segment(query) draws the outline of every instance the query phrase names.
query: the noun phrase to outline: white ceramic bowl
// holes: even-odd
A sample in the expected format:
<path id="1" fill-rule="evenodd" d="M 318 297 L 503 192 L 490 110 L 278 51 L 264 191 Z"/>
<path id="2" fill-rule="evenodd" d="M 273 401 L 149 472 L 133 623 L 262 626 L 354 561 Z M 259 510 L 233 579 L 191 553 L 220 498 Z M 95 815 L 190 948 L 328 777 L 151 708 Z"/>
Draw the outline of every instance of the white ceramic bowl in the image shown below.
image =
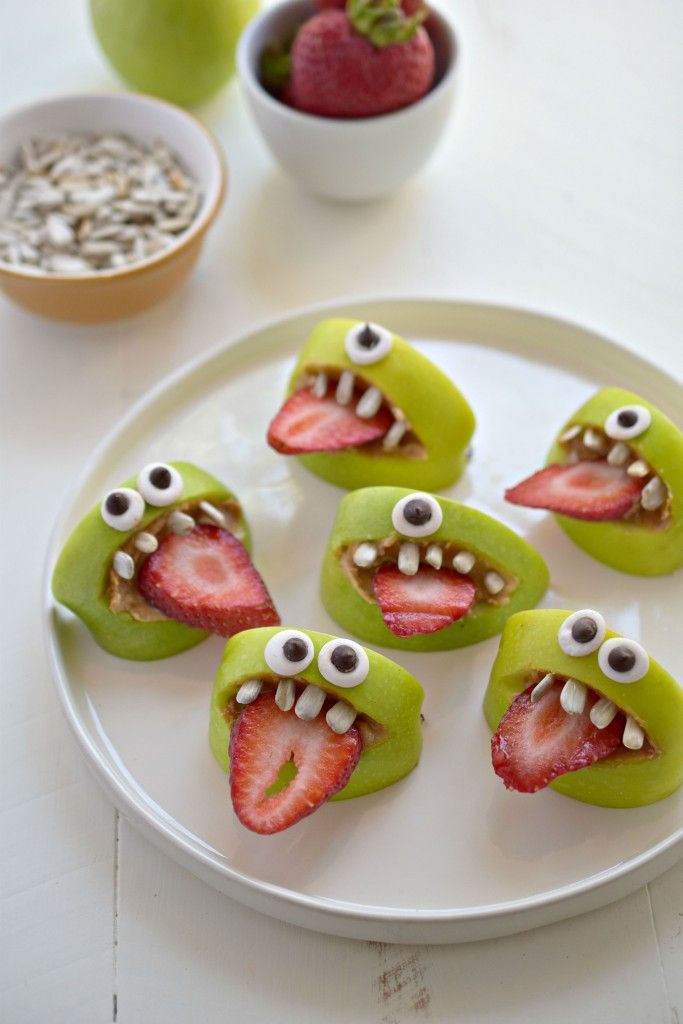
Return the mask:
<path id="1" fill-rule="evenodd" d="M 196 261 L 205 233 L 217 215 L 225 193 L 225 169 L 221 150 L 209 131 L 190 114 L 169 103 L 140 94 L 122 93 L 118 94 L 78 94 L 40 101 L 10 112 L 0 119 L 0 166 L 11 164 L 26 138 L 65 132 L 88 133 L 121 133 L 147 145 L 159 140 L 166 144 L 199 185 L 202 193 L 202 202 L 195 219 L 171 246 L 146 259 L 119 269 L 70 274 L 59 274 L 19 265 L 0 264 L 0 288 L 13 300 L 34 312 L 50 318 L 80 322 L 96 322 L 116 319 L 137 313 L 161 300 L 178 288 Z"/>
<path id="2" fill-rule="evenodd" d="M 288 38 L 315 10 L 310 0 L 285 0 L 255 18 L 242 34 L 237 51 L 238 72 L 251 109 L 262 134 L 271 151 L 287 173 L 311 191 L 327 198 L 356 201 L 371 199 L 391 191 L 415 174 L 432 153 L 444 129 L 452 102 L 456 82 L 457 44 L 455 33 L 445 14 L 430 5 L 430 15 L 425 25 L 434 45 L 436 58 L 435 83 L 430 92 L 418 102 L 395 113 L 360 119 L 338 119 L 315 116 L 297 111 L 275 99 L 259 82 L 260 55 L 271 42 Z"/>

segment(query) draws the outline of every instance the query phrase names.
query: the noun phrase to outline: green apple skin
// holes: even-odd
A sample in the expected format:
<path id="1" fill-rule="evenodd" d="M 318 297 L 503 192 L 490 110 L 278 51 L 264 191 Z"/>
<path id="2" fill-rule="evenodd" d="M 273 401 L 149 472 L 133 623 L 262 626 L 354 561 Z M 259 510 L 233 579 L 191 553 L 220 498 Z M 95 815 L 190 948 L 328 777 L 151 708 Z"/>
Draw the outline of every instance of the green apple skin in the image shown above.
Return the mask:
<path id="1" fill-rule="evenodd" d="M 664 799 L 683 784 L 683 690 L 664 669 L 651 659 L 648 672 L 641 680 L 630 684 L 616 683 L 603 674 L 599 666 L 597 652 L 580 657 L 567 656 L 558 645 L 557 634 L 562 623 L 573 612 L 553 609 L 522 612 L 511 617 L 505 626 L 484 699 L 484 714 L 490 730 L 495 733 L 503 716 L 516 697 L 527 688 L 528 673 L 534 670 L 572 677 L 586 684 L 638 721 L 659 753 L 655 757 L 624 750 L 590 766 L 561 776 L 550 784 L 551 788 L 574 799 L 601 806 L 623 808 L 646 805 Z M 605 640 L 620 635 L 608 629 Z"/>
<path id="2" fill-rule="evenodd" d="M 352 492 L 341 500 L 324 556 L 320 585 L 322 602 L 330 615 L 342 628 L 367 642 L 410 651 L 442 651 L 471 645 L 499 633 L 508 617 L 516 612 L 536 605 L 548 587 L 548 571 L 545 562 L 530 544 L 503 524 L 484 513 L 443 497 L 435 496 L 443 512 L 443 520 L 439 529 L 420 541 L 434 543 L 455 542 L 498 569 L 517 578 L 520 584 L 503 606 L 477 604 L 465 617 L 436 633 L 404 638 L 395 636 L 384 623 L 378 604 L 367 602 L 354 588 L 340 562 L 340 554 L 351 542 L 374 541 L 397 535 L 392 524 L 391 513 L 396 502 L 411 493 L 409 489 L 394 487 L 371 487 Z"/>
<path id="3" fill-rule="evenodd" d="M 52 576 L 52 589 L 55 599 L 82 619 L 99 645 L 113 655 L 132 660 L 152 660 L 167 657 L 191 648 L 207 637 L 208 633 L 171 620 L 139 622 L 127 612 L 114 613 L 110 610 L 107 595 L 110 569 L 115 553 L 135 533 L 142 531 L 153 520 L 188 501 L 208 500 L 216 504 L 235 497 L 220 481 L 192 464 L 181 462 L 172 462 L 183 478 L 184 490 L 178 502 L 163 508 L 146 505 L 143 519 L 131 532 L 122 532 L 107 525 L 101 517 L 99 504 L 89 511 L 73 531 L 61 552 Z M 242 516 L 243 535 L 240 539 L 250 551 L 250 538 L 246 522 Z M 136 489 L 136 480 L 134 476 L 122 485 Z"/>
<path id="4" fill-rule="evenodd" d="M 138 90 L 184 106 L 193 106 L 206 100 L 220 88 L 234 72 L 236 44 L 241 31 L 258 10 L 258 0 L 90 0 L 91 19 L 98 41 L 112 65 L 127 82 Z"/>
<path id="5" fill-rule="evenodd" d="M 567 535 L 590 556 L 614 569 L 634 575 L 651 576 L 669 574 L 683 565 L 683 434 L 674 423 L 649 402 L 632 392 L 616 388 L 605 388 L 590 399 L 570 418 L 559 433 L 558 438 L 573 424 L 602 427 L 608 415 L 621 406 L 639 404 L 648 409 L 653 421 L 643 434 L 626 442 L 638 455 L 647 461 L 668 486 L 672 496 L 671 521 L 666 529 L 645 528 L 625 521 L 588 522 L 556 514 L 556 519 Z M 549 452 L 547 464 L 566 462 L 566 453 L 557 440 Z"/>
<path id="6" fill-rule="evenodd" d="M 448 487 L 460 477 L 465 465 L 467 448 L 475 426 L 475 418 L 466 400 L 448 377 L 433 363 L 402 338 L 394 334 L 391 351 L 385 358 L 373 364 L 360 366 L 350 361 L 345 350 L 345 339 L 349 330 L 357 324 L 357 320 L 336 318 L 324 321 L 317 325 L 303 349 L 290 379 L 287 393 L 288 397 L 295 391 L 297 380 L 310 367 L 324 367 L 350 371 L 378 388 L 389 401 L 402 410 L 427 453 L 427 458 L 416 460 L 392 454 L 365 454 L 361 447 L 353 450 L 297 456 L 305 467 L 326 481 L 350 490 L 375 484 L 392 484 L 430 491 Z"/>
<path id="7" fill-rule="evenodd" d="M 330 635 L 301 629 L 312 640 L 316 654 L 308 668 L 295 677 L 305 683 L 313 683 L 335 698 L 342 699 L 386 729 L 386 739 L 362 752 L 359 762 L 346 786 L 331 799 L 336 800 L 362 796 L 393 784 L 411 772 L 419 760 L 422 743 L 420 713 L 424 692 L 418 681 L 398 664 L 371 650 L 366 650 L 371 668 L 364 682 L 354 688 L 339 688 L 328 682 L 318 671 L 317 656 L 323 645 L 334 638 Z M 229 716 L 228 705 L 244 681 L 253 678 L 262 678 L 276 682 L 277 678 L 267 664 L 263 655 L 266 644 L 273 635 L 288 627 L 262 627 L 237 633 L 227 643 L 216 677 L 211 703 L 209 739 L 212 752 L 224 771 L 229 772 L 229 745 L 232 722 Z"/>

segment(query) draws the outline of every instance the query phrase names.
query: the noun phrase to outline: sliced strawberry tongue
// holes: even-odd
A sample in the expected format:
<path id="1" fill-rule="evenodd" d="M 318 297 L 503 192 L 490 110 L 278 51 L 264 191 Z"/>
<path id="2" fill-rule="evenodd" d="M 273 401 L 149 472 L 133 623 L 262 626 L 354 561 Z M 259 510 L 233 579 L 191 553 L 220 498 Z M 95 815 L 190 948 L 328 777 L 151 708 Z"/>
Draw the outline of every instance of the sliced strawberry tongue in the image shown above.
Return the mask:
<path id="1" fill-rule="evenodd" d="M 193 627 L 226 636 L 254 627 L 279 624 L 279 617 L 264 583 L 241 542 L 228 531 L 214 525 L 198 525 L 187 535 L 170 534 L 161 541 L 156 551 L 146 558 L 139 571 L 137 581 L 138 590 L 148 603 L 172 619 Z"/>
<path id="2" fill-rule="evenodd" d="M 373 576 L 373 590 L 385 624 L 394 635 L 401 637 L 433 633 L 450 625 L 467 614 L 474 602 L 476 594 L 475 585 L 470 578 L 448 569 L 437 570 L 423 564 L 413 576 L 404 575 L 394 564 L 384 564 Z"/>
<path id="3" fill-rule="evenodd" d="M 230 744 L 230 791 L 235 814 L 245 827 L 260 834 L 273 834 L 291 826 L 320 807 L 328 799 L 345 786 L 358 762 L 363 747 L 359 731 L 354 725 L 341 735 L 331 731 L 323 716 L 304 722 L 291 711 L 285 713 L 276 706 L 273 692 L 262 694 L 242 711 L 232 728 Z M 289 780 L 279 787 L 283 774 Z"/>
<path id="4" fill-rule="evenodd" d="M 611 466 L 607 462 L 596 460 L 563 465 L 553 464 L 538 472 L 505 492 L 505 499 L 514 504 L 535 508 L 542 508 L 574 518 L 586 520 L 617 520 L 626 515 L 637 503 L 644 484 L 643 480 L 630 477 L 623 468 Z"/>
<path id="5" fill-rule="evenodd" d="M 590 721 L 590 709 L 599 698 L 589 689 L 583 711 L 579 714 L 569 714 L 561 707 L 560 698 L 564 683 L 557 681 L 534 703 L 531 699 L 532 686 L 520 694 L 508 709 L 491 741 L 493 767 L 508 789 L 529 793 L 538 791 L 563 774 L 584 768 L 606 757 L 619 747 L 624 729 L 624 716 L 620 712 L 606 728 L 599 729 Z"/>
<path id="6" fill-rule="evenodd" d="M 310 390 L 304 389 L 294 393 L 284 404 L 269 426 L 267 439 L 270 446 L 283 454 L 298 454 L 310 452 L 333 451 L 360 446 L 384 437 L 394 422 L 393 416 L 384 403 L 372 417 L 362 418 L 355 413 L 355 406 L 363 394 L 356 389 L 349 404 L 343 405 L 337 402 L 333 391 L 319 398 Z"/>

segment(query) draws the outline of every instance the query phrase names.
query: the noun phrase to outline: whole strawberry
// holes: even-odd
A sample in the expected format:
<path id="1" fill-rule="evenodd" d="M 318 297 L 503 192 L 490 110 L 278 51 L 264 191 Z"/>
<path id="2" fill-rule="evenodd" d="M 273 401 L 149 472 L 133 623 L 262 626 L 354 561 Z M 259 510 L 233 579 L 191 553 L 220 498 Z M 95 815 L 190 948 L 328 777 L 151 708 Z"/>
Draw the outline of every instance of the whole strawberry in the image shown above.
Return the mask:
<path id="1" fill-rule="evenodd" d="M 335 9 L 325 10 L 308 20 L 299 30 L 292 46 L 290 76 L 286 91 L 286 100 L 300 110 L 322 116 L 344 118 L 368 117 L 391 112 L 416 102 L 430 89 L 434 75 L 434 51 L 427 32 L 420 25 L 426 14 L 423 8 L 411 17 L 405 15 L 398 0 L 349 0 L 345 11 Z"/>

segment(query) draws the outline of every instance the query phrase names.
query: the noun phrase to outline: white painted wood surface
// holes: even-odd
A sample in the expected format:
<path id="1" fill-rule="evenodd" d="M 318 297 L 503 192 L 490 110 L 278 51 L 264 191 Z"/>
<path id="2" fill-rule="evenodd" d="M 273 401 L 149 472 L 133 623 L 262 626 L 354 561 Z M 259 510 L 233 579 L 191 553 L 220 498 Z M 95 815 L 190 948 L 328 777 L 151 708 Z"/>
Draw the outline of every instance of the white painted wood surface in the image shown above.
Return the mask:
<path id="1" fill-rule="evenodd" d="M 386 947 L 319 936 L 263 918 L 219 896 L 152 848 L 116 815 L 85 768 L 55 703 L 40 638 L 38 597 L 43 558 L 54 512 L 96 441 L 145 390 L 190 356 L 265 318 L 313 301 L 365 294 L 439 294 L 524 305 L 585 322 L 682 374 L 680 328 L 683 321 L 683 193 L 682 189 L 683 7 L 675 0 L 547 0 L 497 4 L 487 0 L 452 0 L 463 38 L 461 91 L 451 130 L 437 157 L 414 183 L 392 198 L 360 209 L 323 204 L 301 193 L 276 170 L 252 127 L 236 87 L 229 88 L 201 112 L 226 147 L 232 175 L 228 202 L 193 280 L 172 301 L 139 319 L 96 329 L 53 325 L 25 315 L 0 298 L 0 383 L 3 654 L 0 725 L 0 1014 L 3 1024 L 98 1024 L 112 1020 L 116 995 L 119 1022 L 355 1022 L 383 1024 L 435 1021 L 676 1022 L 683 1017 L 683 866 L 610 908 L 521 936 L 461 947 Z M 0 109 L 56 92 L 118 87 L 90 37 L 83 0 L 26 0 L 5 7 L 0 44 Z"/>

